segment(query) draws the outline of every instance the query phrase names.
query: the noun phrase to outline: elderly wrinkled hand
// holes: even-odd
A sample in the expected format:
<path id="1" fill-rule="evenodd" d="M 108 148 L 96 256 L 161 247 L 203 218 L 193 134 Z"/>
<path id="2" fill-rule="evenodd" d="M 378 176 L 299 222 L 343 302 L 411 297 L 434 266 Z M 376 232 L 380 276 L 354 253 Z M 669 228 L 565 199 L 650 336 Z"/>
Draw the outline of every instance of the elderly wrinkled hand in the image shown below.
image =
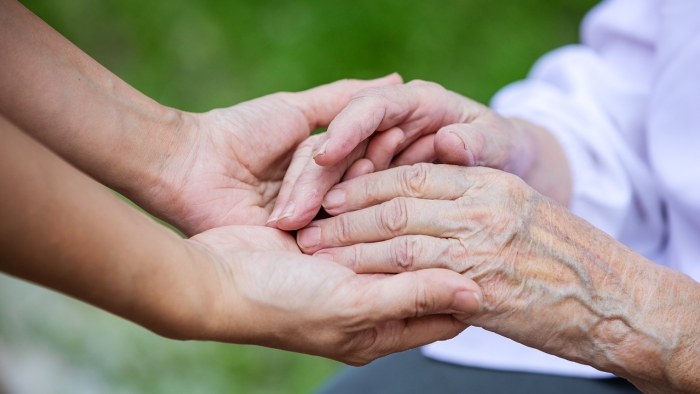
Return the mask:
<path id="1" fill-rule="evenodd" d="M 683 364 L 700 356 L 696 311 L 700 298 L 699 285 L 684 274 L 650 262 L 549 199 L 537 193 L 517 177 L 497 170 L 428 164 L 401 167 L 359 177 L 335 186 L 326 196 L 324 207 L 335 217 L 314 221 L 297 233 L 297 241 L 304 252 L 328 259 L 362 273 L 392 273 L 434 268 L 448 268 L 475 280 L 483 289 L 482 310 L 477 315 L 460 317 L 467 323 L 485 328 L 527 345 L 564 358 L 593 366 L 629 379 L 639 387 L 654 391 L 668 384 L 668 376 L 673 376 L 677 383 L 692 381 Z"/>
<path id="2" fill-rule="evenodd" d="M 444 163 L 468 166 L 480 165 L 505 170 L 524 177 L 533 165 L 533 151 L 537 148 L 538 134 L 535 127 L 523 121 L 503 118 L 487 107 L 448 90 L 437 84 L 423 81 L 413 81 L 406 84 L 368 88 L 356 93 L 346 108 L 331 122 L 327 133 L 307 140 L 299 149 L 290 167 L 270 218 L 271 226 L 286 230 L 295 230 L 309 223 L 319 211 L 326 192 L 341 179 L 348 180 L 357 176 L 397 166 L 433 161 L 438 157 Z"/>

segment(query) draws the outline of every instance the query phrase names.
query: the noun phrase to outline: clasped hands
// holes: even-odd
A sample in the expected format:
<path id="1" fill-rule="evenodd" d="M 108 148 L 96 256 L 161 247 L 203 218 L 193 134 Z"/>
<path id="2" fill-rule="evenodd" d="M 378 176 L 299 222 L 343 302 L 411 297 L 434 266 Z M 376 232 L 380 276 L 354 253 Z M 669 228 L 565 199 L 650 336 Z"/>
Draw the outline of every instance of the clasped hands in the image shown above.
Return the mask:
<path id="1" fill-rule="evenodd" d="M 278 93 L 199 115 L 165 107 L 145 96 L 89 58 L 17 2 L 3 2 L 2 47 L 11 54 L 0 73 L 3 94 L 0 98 L 1 260 L 0 271 L 60 291 L 132 321 L 166 337 L 254 344 L 313 354 L 359 366 L 387 354 L 453 337 L 473 324 L 532 347 L 624 377 L 647 392 L 697 392 L 699 286 L 687 275 L 651 262 L 566 210 L 572 186 L 568 160 L 552 133 L 525 120 L 501 117 L 490 109 L 432 83 L 413 81 L 405 84 L 397 74 L 371 81 L 344 80 L 298 93 Z M 116 190 L 150 213 L 170 223 L 191 237 L 185 241 L 122 202 L 98 183 Z M 308 137 L 318 127 L 329 127 L 326 133 Z M 316 217 L 322 206 L 330 218 Z"/>
<path id="2" fill-rule="evenodd" d="M 440 162 L 469 166 L 488 166 L 524 175 L 532 163 L 532 144 L 516 122 L 502 118 L 483 106 L 432 83 L 417 81 L 402 85 L 400 76 L 393 75 L 372 82 L 341 81 L 300 93 L 279 93 L 201 115 L 183 114 L 183 141 L 177 145 L 159 177 L 163 185 L 146 195 L 132 197 L 169 208 L 154 213 L 193 236 L 188 242 L 212 256 L 222 292 L 216 316 L 230 316 L 207 330 L 207 339 L 252 343 L 321 355 L 353 364 L 363 364 L 383 355 L 455 336 L 469 325 L 484 305 L 494 314 L 493 301 L 474 281 L 498 251 L 514 237 L 525 214 L 530 213 L 539 196 L 516 177 L 500 171 L 421 163 Z M 322 206 L 336 218 L 311 222 Z M 307 137 L 311 131 L 330 124 L 328 133 Z M 300 248 L 285 230 L 296 230 Z"/>
<path id="3" fill-rule="evenodd" d="M 657 350 L 637 346 L 651 338 L 663 338 L 662 347 L 690 340 L 664 330 L 664 317 L 675 312 L 656 308 L 657 314 L 637 313 L 650 308 L 649 294 L 656 294 L 654 303 L 664 303 L 665 285 L 693 288 L 696 283 L 679 273 L 645 260 L 555 202 L 568 203 L 569 186 L 556 175 L 569 172 L 566 165 L 552 165 L 563 153 L 550 134 L 523 120 L 503 118 L 486 107 L 429 82 L 415 81 L 403 85 L 400 76 L 394 75 L 370 82 L 341 81 L 299 93 L 280 93 L 205 114 L 181 114 L 181 122 L 162 162 L 156 164 L 159 182 L 134 181 L 159 186 L 128 196 L 138 203 L 151 202 L 151 211 L 193 237 L 185 242 L 209 280 L 204 284 L 209 292 L 199 298 L 206 316 L 171 336 L 263 345 L 328 357 L 358 366 L 387 354 L 454 337 L 470 325 L 477 325 L 532 347 L 626 377 L 645 376 L 659 366 L 650 361 Z M 315 128 L 326 126 L 328 132 L 308 137 Z M 332 217 L 316 220 L 321 207 Z M 296 231 L 296 241 L 288 231 Z"/>

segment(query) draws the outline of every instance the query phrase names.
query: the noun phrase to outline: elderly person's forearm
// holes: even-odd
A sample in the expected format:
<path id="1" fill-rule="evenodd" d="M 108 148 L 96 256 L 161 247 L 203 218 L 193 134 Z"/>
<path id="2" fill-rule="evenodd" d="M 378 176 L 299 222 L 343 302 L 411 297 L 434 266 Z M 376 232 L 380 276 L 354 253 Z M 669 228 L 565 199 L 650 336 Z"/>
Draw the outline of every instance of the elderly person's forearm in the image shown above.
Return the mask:
<path id="1" fill-rule="evenodd" d="M 549 199 L 540 195 L 514 176 L 494 170 L 437 165 L 418 165 L 367 175 L 336 186 L 332 190 L 344 194 L 344 204 L 326 208 L 337 217 L 315 221 L 297 234 L 303 250 L 348 266 L 359 272 L 397 272 L 435 267 L 450 268 L 475 280 L 484 290 L 483 310 L 477 315 L 464 317 L 464 321 L 498 333 L 529 346 L 627 378 L 643 390 L 649 392 L 697 392 L 700 388 L 695 372 L 700 369 L 700 284 L 680 272 L 652 263 Z"/>

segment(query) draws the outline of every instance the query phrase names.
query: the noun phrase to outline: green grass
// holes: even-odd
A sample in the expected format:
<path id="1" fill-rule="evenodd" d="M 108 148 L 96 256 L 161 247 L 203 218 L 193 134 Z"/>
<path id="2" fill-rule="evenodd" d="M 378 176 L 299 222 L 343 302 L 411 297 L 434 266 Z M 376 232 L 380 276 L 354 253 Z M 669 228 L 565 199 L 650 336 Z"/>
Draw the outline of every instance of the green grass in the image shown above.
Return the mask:
<path id="1" fill-rule="evenodd" d="M 595 4 L 595 0 L 464 1 L 364 0 L 351 1 L 115 0 L 28 0 L 23 3 L 79 47 L 136 88 L 163 104 L 191 111 L 206 111 L 281 90 L 295 91 L 343 78 L 372 78 L 398 71 L 408 80 L 416 78 L 436 81 L 453 90 L 485 103 L 501 86 L 525 76 L 531 64 L 546 51 L 577 40 L 578 25 L 585 12 Z M 0 341 L 15 350 L 24 345 L 49 349 L 74 368 L 88 370 L 114 392 L 165 393 L 304 393 L 312 389 L 338 368 L 340 364 L 314 357 L 255 347 L 202 343 L 181 343 L 162 339 L 142 329 L 77 302 L 2 277 L 0 313 Z M 48 308 L 58 309 L 63 313 L 43 313 Z"/>

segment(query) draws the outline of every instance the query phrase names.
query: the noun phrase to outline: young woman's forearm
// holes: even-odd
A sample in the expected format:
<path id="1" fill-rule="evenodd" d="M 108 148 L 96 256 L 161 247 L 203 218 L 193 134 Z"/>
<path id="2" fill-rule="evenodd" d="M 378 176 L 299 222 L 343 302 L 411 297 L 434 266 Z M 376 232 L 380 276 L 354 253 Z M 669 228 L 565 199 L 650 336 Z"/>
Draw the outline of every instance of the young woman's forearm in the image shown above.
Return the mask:
<path id="1" fill-rule="evenodd" d="M 37 283 L 80 299 L 170 337 L 197 337 L 198 323 L 206 321 L 201 285 L 209 272 L 205 265 L 199 266 L 196 260 L 201 257 L 188 243 L 120 200 L 112 193 L 72 167 L 0 117 L 0 252 L 0 270 L 17 277 Z"/>
<path id="2" fill-rule="evenodd" d="M 153 184 L 159 182 L 158 175 L 173 145 L 178 138 L 178 130 L 182 120 L 180 112 L 163 106 L 150 99 L 133 88 L 92 59 L 18 2 L 13 0 L 0 0 L 0 52 L 4 54 L 0 71 L 0 114 L 71 163 L 104 184 L 126 195 L 144 183 Z"/>

